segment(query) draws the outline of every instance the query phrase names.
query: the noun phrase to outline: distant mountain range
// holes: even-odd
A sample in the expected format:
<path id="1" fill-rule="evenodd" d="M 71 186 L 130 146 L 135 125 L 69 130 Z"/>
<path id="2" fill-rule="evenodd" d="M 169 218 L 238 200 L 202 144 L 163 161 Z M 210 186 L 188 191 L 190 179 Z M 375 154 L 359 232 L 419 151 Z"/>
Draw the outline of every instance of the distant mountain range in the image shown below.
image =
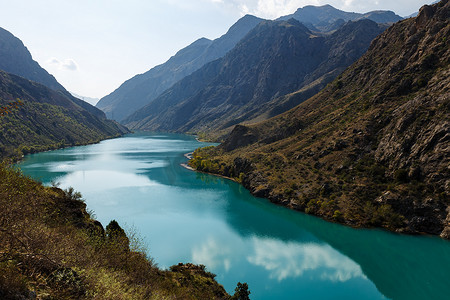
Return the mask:
<path id="1" fill-rule="evenodd" d="M 245 121 L 266 119 L 293 107 L 316 93 L 365 52 L 374 38 L 383 31 L 383 27 L 372 21 L 368 20 L 347 23 L 332 35 L 318 36 L 294 19 L 286 21 L 265 21 L 261 23 L 248 34 L 224 57 L 206 65 L 191 75 L 181 80 L 152 102 L 123 121 L 129 128 L 141 130 L 190 132 L 216 132 Z M 300 89 L 304 89 L 291 101 L 285 101 L 279 97 Z"/>
<path id="2" fill-rule="evenodd" d="M 57 82 L 55 78 L 42 68 L 32 58 L 29 52 L 20 40 L 4 29 L 0 28 L 0 106 L 4 107 L 19 99 L 23 105 L 16 107 L 8 114 L 1 116 L 0 129 L 0 157 L 11 156 L 20 156 L 24 154 L 67 146 L 91 143 L 128 132 L 126 128 L 113 121 L 107 120 L 105 114 L 95 107 L 73 96 L 61 85 Z"/>
<path id="3" fill-rule="evenodd" d="M 403 19 L 403 18 L 390 11 L 372 11 L 364 14 L 351 12 L 346 12 L 335 8 L 330 5 L 325 5 L 323 6 L 307 6 L 300 8 L 293 14 L 281 17 L 277 20 L 286 20 L 293 18 L 306 25 L 310 29 L 318 31 L 327 32 L 335 30 L 341 26 L 346 22 L 368 19 L 378 23 L 394 23 Z"/>
<path id="4" fill-rule="evenodd" d="M 165 63 L 155 67 L 143 74 L 137 75 L 123 83 L 119 88 L 109 95 L 104 97 L 98 102 L 97 107 L 101 109 L 111 118 L 118 121 L 122 121 L 126 117 L 152 101 L 169 87 L 186 76 L 191 74 L 207 63 L 223 56 L 230 50 L 252 29 L 263 19 L 247 15 L 238 21 L 229 29 L 227 33 L 217 39 L 212 41 L 205 38 L 200 39 L 180 51 Z"/>
<path id="5" fill-rule="evenodd" d="M 450 40 L 450 2 L 446 0 L 432 6 L 424 5 L 417 17 L 404 20 L 393 25 L 376 39 L 364 55 L 318 94 L 289 111 L 266 121 L 253 125 L 238 125 L 218 149 L 198 150 L 194 155 L 193 165 L 201 170 L 237 178 L 256 196 L 266 197 L 274 202 L 331 220 L 355 226 L 379 226 L 403 232 L 435 234 L 450 240 L 449 166 L 450 162 Z"/>
<path id="6" fill-rule="evenodd" d="M 180 51 L 165 63 L 154 68 L 143 74 L 138 75 L 128 80 L 112 93 L 99 101 L 97 107 L 103 110 L 109 117 L 121 122 L 139 109 L 149 104 L 169 88 L 179 81 L 202 67 L 206 64 L 222 57 L 231 50 L 254 28 L 263 20 L 253 16 L 247 15 L 234 24 L 225 35 L 213 41 L 202 38 Z M 402 18 L 389 11 L 378 11 L 362 14 L 343 12 L 328 5 L 320 7 L 309 6 L 298 10 L 295 14 L 279 18 L 282 20 L 297 19 L 312 31 L 321 31 L 329 33 L 340 28 L 348 21 L 353 20 L 371 19 L 383 23 L 394 23 Z"/>
<path id="7" fill-rule="evenodd" d="M 69 91 L 70 94 L 76 98 L 80 99 L 94 106 L 97 104 L 100 99 L 98 98 L 87 97 L 78 95 L 77 93 L 71 92 Z"/>

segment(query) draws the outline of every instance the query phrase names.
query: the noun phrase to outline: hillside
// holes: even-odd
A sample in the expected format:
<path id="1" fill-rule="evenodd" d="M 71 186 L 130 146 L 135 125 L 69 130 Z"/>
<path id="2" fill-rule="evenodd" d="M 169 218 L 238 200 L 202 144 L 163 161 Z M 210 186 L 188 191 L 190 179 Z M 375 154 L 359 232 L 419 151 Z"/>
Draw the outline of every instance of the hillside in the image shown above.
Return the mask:
<path id="1" fill-rule="evenodd" d="M 337 9 L 330 5 L 316 6 L 309 5 L 299 9 L 293 14 L 285 16 L 279 18 L 279 20 L 288 20 L 293 18 L 301 22 L 311 29 L 314 30 L 325 32 L 333 31 L 349 21 L 354 21 L 366 19 L 379 23 L 394 23 L 403 19 L 391 11 L 372 11 L 364 14 L 360 13 L 348 12 Z"/>
<path id="2" fill-rule="evenodd" d="M 0 70 L 17 75 L 42 84 L 54 90 L 65 91 L 64 87 L 57 82 L 56 79 L 40 66 L 37 62 L 33 60 L 29 51 L 19 39 L 9 32 L 0 27 Z"/>
<path id="3" fill-rule="evenodd" d="M 215 281 L 215 275 L 207 271 L 203 265 L 181 264 L 173 266 L 168 270 L 160 270 L 147 255 L 135 232 L 125 233 L 117 222 L 111 221 L 105 228 L 86 211 L 86 206 L 80 194 L 70 189 L 64 191 L 54 187 L 45 187 L 22 175 L 17 171 L 3 165 L 0 165 L 0 248 L 0 299 L 193 299 L 230 299 L 224 288 Z"/>
<path id="4" fill-rule="evenodd" d="M 11 156 L 20 157 L 25 154 L 68 146 L 72 146 L 97 142 L 103 139 L 114 137 L 127 133 L 127 129 L 113 121 L 107 120 L 103 112 L 83 101 L 73 97 L 67 93 L 50 89 L 38 83 L 27 80 L 21 77 L 0 71 L 0 107 L 6 106 L 10 103 L 20 100 L 22 105 L 19 106 L 0 118 L 0 158 Z"/>
<path id="5" fill-rule="evenodd" d="M 265 21 L 261 23 L 240 41 L 237 46 L 222 58 L 208 64 L 191 75 L 184 78 L 152 102 L 122 122 L 130 128 L 140 130 L 190 132 L 199 133 L 203 132 L 216 133 L 221 130 L 228 131 L 237 123 L 266 119 L 289 109 L 300 103 L 316 93 L 365 52 L 373 39 L 385 28 L 369 20 L 347 23 L 332 35 L 316 35 L 296 20 L 292 19 L 288 21 Z M 303 89 L 287 100 L 278 97 Z"/>
<path id="6" fill-rule="evenodd" d="M 191 165 L 201 170 L 236 178 L 255 195 L 268 198 L 273 202 L 328 219 L 354 226 L 375 226 L 403 232 L 435 234 L 450 239 L 449 165 L 450 129 L 450 46 L 450 2 L 445 0 L 431 6 L 424 6 L 417 17 L 401 21 L 393 25 L 372 43 L 367 53 L 318 94 L 286 113 L 256 125 L 236 126 L 227 140 L 215 149 L 197 150 Z"/>
<path id="7" fill-rule="evenodd" d="M 98 102 L 97 107 L 101 109 L 106 113 L 108 117 L 118 121 L 122 121 L 126 117 L 140 108 L 151 102 L 167 89 L 179 80 L 192 73 L 207 63 L 223 56 L 230 50 L 253 28 L 263 20 L 250 15 L 246 15 L 239 20 L 221 37 L 212 41 L 205 38 L 201 38 L 185 48 L 179 51 L 165 63 L 155 67 L 143 74 L 137 75 L 125 82 L 111 94 L 104 97 Z"/>

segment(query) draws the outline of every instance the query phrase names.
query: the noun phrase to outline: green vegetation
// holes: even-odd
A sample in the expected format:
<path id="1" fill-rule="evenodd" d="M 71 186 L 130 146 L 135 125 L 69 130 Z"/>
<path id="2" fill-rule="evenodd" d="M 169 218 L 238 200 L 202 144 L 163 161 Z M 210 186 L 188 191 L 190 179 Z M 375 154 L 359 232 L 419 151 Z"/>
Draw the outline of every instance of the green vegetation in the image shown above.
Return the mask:
<path id="1" fill-rule="evenodd" d="M 192 159 L 189 161 L 189 165 L 199 171 L 206 172 L 215 173 L 219 173 L 220 171 L 220 167 L 218 163 L 218 160 L 213 161 L 211 158 L 212 151 L 214 150 L 214 146 L 207 146 L 209 147 L 199 148 L 194 151 L 192 155 Z"/>
<path id="2" fill-rule="evenodd" d="M 223 288 L 214 279 L 215 275 L 206 271 L 205 267 L 190 264 L 173 266 L 170 271 L 160 270 L 146 254 L 135 234 L 127 234 L 114 219 L 104 230 L 101 224 L 90 217 L 80 194 L 71 189 L 64 191 L 55 187 L 46 187 L 24 176 L 17 170 L 3 164 L 0 168 L 0 246 L 0 299 L 21 299 L 36 296 L 40 299 L 230 299 Z"/>

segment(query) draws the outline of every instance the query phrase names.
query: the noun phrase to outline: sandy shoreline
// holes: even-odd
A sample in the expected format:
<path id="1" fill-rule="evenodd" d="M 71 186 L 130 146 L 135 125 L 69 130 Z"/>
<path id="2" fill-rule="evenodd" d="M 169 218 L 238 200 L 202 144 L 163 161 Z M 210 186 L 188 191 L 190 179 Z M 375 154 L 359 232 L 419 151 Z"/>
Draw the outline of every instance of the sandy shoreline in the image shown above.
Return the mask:
<path id="1" fill-rule="evenodd" d="M 181 166 L 187 169 L 193 171 L 197 171 L 195 169 L 191 167 L 186 163 L 183 163 L 179 165 L 181 165 Z"/>
<path id="2" fill-rule="evenodd" d="M 185 157 L 190 160 L 193 158 L 193 152 L 189 152 L 189 153 L 184 154 L 184 158 Z"/>

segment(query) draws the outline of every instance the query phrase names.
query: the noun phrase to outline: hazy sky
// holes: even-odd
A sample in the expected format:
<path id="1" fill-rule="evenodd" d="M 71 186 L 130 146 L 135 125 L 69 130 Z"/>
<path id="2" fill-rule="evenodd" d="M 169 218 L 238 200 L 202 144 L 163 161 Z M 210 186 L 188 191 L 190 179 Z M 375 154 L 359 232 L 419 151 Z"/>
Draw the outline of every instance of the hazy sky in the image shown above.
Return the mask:
<path id="1" fill-rule="evenodd" d="M 308 5 L 319 5 L 330 4 L 337 8 L 347 11 L 364 12 L 375 10 L 392 10 L 401 16 L 409 15 L 418 10 L 422 5 L 431 3 L 431 0 L 242 0 L 58 0 L 0 0 L 0 27 L 6 29 L 23 41 L 35 60 L 58 80 L 68 90 L 83 96 L 100 98 L 110 93 L 126 80 L 155 66 L 164 62 L 182 48 L 201 37 L 213 39 L 220 36 L 243 15 L 249 13 L 263 18 L 272 19 L 295 12 L 296 9 Z"/>

